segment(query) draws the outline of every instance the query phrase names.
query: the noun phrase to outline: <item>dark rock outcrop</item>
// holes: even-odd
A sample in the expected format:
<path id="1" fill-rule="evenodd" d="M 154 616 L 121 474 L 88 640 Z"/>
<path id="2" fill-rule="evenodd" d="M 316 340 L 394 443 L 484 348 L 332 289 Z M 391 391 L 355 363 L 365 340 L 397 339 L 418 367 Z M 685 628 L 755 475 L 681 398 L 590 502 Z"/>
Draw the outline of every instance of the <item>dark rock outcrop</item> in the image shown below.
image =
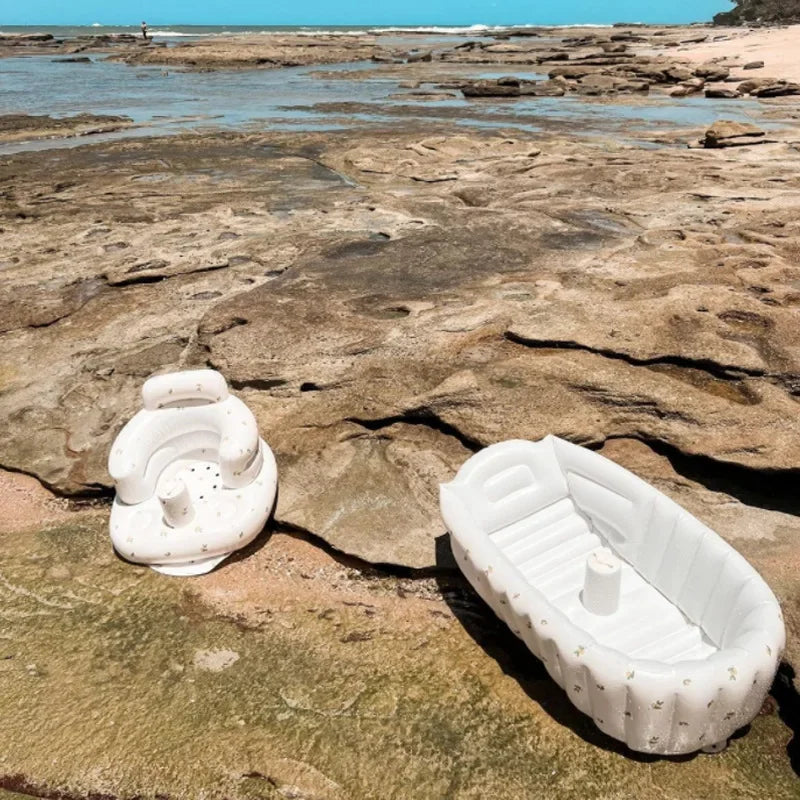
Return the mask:
<path id="1" fill-rule="evenodd" d="M 795 23 L 800 22 L 800 0 L 733 0 L 735 7 L 730 11 L 718 13 L 713 19 L 714 25 L 733 25 L 781 23 Z"/>
<path id="2" fill-rule="evenodd" d="M 501 82 L 501 80 L 478 80 L 471 83 L 466 83 L 460 88 L 465 97 L 516 97 L 520 96 L 520 89 L 518 81 L 512 82 Z"/>
<path id="3" fill-rule="evenodd" d="M 725 120 L 718 120 L 706 131 L 703 143 L 705 148 L 721 148 L 766 143 L 764 130 L 751 124 Z"/>
<path id="4" fill-rule="evenodd" d="M 704 91 L 707 98 L 724 99 L 733 99 L 740 96 L 737 90 L 722 88 L 708 88 Z"/>

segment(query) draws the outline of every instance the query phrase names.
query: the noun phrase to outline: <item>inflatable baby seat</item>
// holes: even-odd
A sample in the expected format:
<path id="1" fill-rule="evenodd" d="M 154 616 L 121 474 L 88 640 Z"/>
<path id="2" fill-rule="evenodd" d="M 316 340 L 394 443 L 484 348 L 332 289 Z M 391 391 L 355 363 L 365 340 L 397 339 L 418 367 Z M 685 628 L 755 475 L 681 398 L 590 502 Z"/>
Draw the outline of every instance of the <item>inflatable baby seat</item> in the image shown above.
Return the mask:
<path id="1" fill-rule="evenodd" d="M 271 449 L 259 436 L 255 417 L 243 402 L 229 394 L 225 378 L 214 370 L 198 370 L 159 375 L 146 381 L 142 390 L 144 407 L 123 428 L 113 444 L 109 458 L 109 471 L 117 488 L 110 519 L 111 538 L 116 551 L 127 560 L 148 565 L 164 574 L 186 576 L 207 573 L 234 551 L 250 543 L 264 527 L 273 505 L 277 488 L 277 466 Z"/>

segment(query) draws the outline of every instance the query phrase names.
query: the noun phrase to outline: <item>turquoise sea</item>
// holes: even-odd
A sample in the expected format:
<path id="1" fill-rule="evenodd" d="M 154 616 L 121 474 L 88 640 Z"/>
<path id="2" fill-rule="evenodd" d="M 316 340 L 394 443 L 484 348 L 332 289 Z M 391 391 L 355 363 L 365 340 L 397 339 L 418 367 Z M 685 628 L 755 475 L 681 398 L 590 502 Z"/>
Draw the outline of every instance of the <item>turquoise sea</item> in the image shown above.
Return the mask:
<path id="1" fill-rule="evenodd" d="M 279 26 L 236 25 L 220 26 L 190 25 L 158 25 L 154 24 L 149 26 L 149 33 L 158 40 L 198 38 L 247 33 L 267 34 L 284 33 L 305 33 L 310 35 L 323 32 L 329 34 L 368 34 L 374 32 L 418 33 L 452 35 L 469 35 L 492 32 L 498 30 L 507 30 L 510 26 L 471 25 L 467 26 L 361 26 L 345 25 L 323 26 Z M 45 32 L 53 34 L 56 38 L 77 36 L 87 34 L 140 33 L 140 25 L 125 26 L 103 25 L 99 24 L 82 26 L 24 26 L 4 25 L 0 22 L 0 34 L 5 33 Z M 524 26 L 513 26 L 519 28 L 546 26 Z"/>

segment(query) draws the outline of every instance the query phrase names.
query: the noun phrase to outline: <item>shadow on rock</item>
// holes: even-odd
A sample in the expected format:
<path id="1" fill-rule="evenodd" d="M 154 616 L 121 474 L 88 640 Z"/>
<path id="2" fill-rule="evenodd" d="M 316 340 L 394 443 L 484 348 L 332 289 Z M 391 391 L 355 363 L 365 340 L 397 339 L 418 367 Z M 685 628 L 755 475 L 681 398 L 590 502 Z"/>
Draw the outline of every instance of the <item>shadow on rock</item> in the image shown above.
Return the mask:
<path id="1" fill-rule="evenodd" d="M 780 665 L 770 693 L 777 703 L 779 718 L 792 730 L 793 736 L 787 745 L 786 751 L 792 768 L 796 774 L 800 775 L 800 696 L 794 684 L 795 670 L 790 664 L 783 661 Z"/>

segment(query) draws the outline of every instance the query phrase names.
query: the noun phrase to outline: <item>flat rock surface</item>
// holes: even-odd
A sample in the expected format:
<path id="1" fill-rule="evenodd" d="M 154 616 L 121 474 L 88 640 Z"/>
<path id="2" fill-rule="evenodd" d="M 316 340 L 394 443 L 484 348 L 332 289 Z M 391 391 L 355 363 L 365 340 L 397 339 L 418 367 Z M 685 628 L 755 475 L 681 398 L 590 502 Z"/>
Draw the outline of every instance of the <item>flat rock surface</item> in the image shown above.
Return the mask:
<path id="1" fill-rule="evenodd" d="M 753 124 L 735 122 L 728 120 L 719 120 L 706 131 L 704 139 L 705 146 L 711 148 L 718 148 L 762 142 L 766 131 Z"/>
<path id="2" fill-rule="evenodd" d="M 308 35 L 277 34 L 265 35 L 255 34 L 203 39 L 173 47 L 131 47 L 113 57 L 135 64 L 154 64 L 209 69 L 244 67 L 260 67 L 297 66 L 315 64 L 334 64 L 368 59 L 385 53 L 389 59 L 397 48 L 383 47 L 377 37 L 353 35 Z"/>
<path id="3" fill-rule="evenodd" d="M 571 705 L 540 664 L 454 574 L 428 578 L 392 577 L 328 555 L 301 538 L 278 533 L 263 538 L 211 575 L 191 580 L 172 579 L 116 559 L 108 543 L 105 510 L 66 511 L 60 520 L 25 528 L 3 521 L 0 531 L 0 632 L 0 698 L 7 713 L 0 731 L 0 787 L 29 796 L 266 798 L 303 797 L 336 800 L 385 797 L 464 798 L 500 796 L 512 786 L 522 795 L 562 800 L 609 797 L 608 786 L 625 787 L 625 795 L 654 800 L 684 798 L 687 784 L 705 798 L 764 795 L 776 800 L 796 798 L 796 778 L 783 751 L 792 736 L 771 699 L 746 733 L 720 755 L 674 759 L 630 758 Z M 642 466 L 642 455 L 634 451 L 629 457 Z"/>
<path id="4" fill-rule="evenodd" d="M 0 259 L 6 284 L 18 299 L 3 320 L 0 464 L 35 475 L 61 494 L 110 493 L 105 461 L 110 440 L 137 407 L 140 384 L 153 371 L 209 364 L 221 370 L 253 408 L 282 468 L 278 519 L 312 531 L 346 553 L 419 569 L 434 564 L 436 486 L 478 447 L 510 437 L 540 438 L 549 431 L 590 446 L 629 436 L 686 459 L 712 478 L 750 487 L 750 503 L 797 512 L 794 483 L 800 464 L 798 291 L 793 276 L 797 237 L 798 154 L 783 143 L 733 151 L 648 151 L 607 143 L 484 135 L 424 136 L 413 130 L 380 136 L 368 134 L 339 143 L 317 135 L 228 135 L 158 139 L 10 158 L 1 169 L 4 237 Z M 374 499 L 364 502 L 365 473 L 375 474 Z"/>
<path id="5" fill-rule="evenodd" d="M 132 124 L 130 118 L 122 116 L 87 114 L 88 113 L 64 117 L 54 117 L 42 115 L 13 114 L 0 116 L 0 143 L 48 138 L 58 138 L 74 136 L 83 136 L 120 130 Z"/>

